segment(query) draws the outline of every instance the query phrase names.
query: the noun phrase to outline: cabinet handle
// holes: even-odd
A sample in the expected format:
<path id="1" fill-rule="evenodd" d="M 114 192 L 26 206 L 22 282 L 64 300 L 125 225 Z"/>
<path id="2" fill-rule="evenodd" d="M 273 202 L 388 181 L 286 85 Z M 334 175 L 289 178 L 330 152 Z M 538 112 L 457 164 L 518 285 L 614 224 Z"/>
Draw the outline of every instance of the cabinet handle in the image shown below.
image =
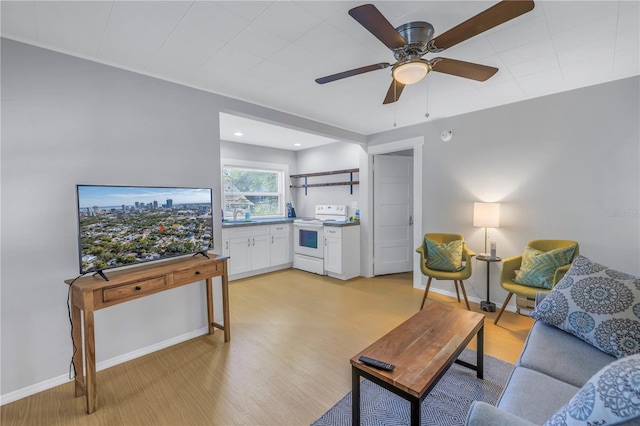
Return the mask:
<path id="1" fill-rule="evenodd" d="M 255 246 L 255 238 L 253 238 L 253 246 Z"/>
<path id="2" fill-rule="evenodd" d="M 248 247 L 252 246 L 251 245 L 251 241 L 248 237 Z"/>
<path id="3" fill-rule="evenodd" d="M 229 241 L 226 241 L 226 250 L 230 249 L 229 248 Z"/>
<path id="4" fill-rule="evenodd" d="M 140 291 L 141 289 L 141 287 L 140 286 L 136 286 L 135 289 L 136 291 Z"/>
<path id="5" fill-rule="evenodd" d="M 195 271 L 195 275 L 199 275 L 202 273 L 199 271 Z"/>
<path id="6" fill-rule="evenodd" d="M 272 245 L 274 242 L 274 236 L 272 236 Z"/>

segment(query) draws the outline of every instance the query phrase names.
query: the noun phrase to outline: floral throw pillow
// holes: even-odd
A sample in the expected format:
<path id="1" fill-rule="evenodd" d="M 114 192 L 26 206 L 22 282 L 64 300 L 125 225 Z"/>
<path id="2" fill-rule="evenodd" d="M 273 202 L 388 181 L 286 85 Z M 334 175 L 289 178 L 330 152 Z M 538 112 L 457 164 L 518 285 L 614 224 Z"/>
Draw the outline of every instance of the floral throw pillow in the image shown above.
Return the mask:
<path id="1" fill-rule="evenodd" d="M 607 365 L 592 377 L 576 394 L 571 400 L 548 420 L 544 426 L 599 425 L 611 425 L 636 420 L 640 424 L 640 355 L 637 354 L 622 358 Z"/>
<path id="2" fill-rule="evenodd" d="M 604 352 L 619 358 L 640 352 L 640 278 L 608 268 L 579 255 L 575 259 L 566 275 L 558 282 L 554 288 L 534 309 L 530 315 L 534 319 L 546 322 L 574 335 Z"/>
<path id="3" fill-rule="evenodd" d="M 575 246 L 565 247 L 554 249 L 546 252 L 527 246 L 524 252 L 521 266 L 514 279 L 516 283 L 532 287 L 537 287 L 545 289 L 551 289 L 553 285 L 553 279 L 557 268 L 569 264 L 573 256 L 575 250 Z"/>
<path id="4" fill-rule="evenodd" d="M 464 240 L 458 240 L 447 243 L 439 243 L 429 238 L 425 238 L 425 242 L 427 247 L 427 254 L 426 267 L 432 269 L 442 271 L 456 272 L 462 269 L 462 253 L 464 244 Z"/>

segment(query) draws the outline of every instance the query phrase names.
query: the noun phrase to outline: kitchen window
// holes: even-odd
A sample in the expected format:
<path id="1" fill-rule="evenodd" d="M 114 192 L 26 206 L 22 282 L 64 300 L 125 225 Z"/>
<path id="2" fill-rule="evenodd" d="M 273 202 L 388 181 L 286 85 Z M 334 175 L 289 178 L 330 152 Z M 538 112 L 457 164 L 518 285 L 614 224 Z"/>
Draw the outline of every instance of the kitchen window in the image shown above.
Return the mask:
<path id="1" fill-rule="evenodd" d="M 245 213 L 249 212 L 251 217 L 283 217 L 285 200 L 284 181 L 287 170 L 286 166 L 255 164 L 247 162 L 234 161 L 223 163 L 222 171 L 223 179 L 223 206 L 225 219 L 233 219 L 235 215 L 239 219 L 244 219 Z"/>

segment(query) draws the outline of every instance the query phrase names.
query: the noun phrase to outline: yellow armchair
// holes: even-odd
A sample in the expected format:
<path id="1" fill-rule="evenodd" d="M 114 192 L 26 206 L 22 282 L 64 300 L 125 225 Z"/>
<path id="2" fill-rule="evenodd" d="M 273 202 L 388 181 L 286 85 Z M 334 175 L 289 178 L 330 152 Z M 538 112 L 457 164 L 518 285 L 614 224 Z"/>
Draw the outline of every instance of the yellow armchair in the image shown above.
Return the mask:
<path id="1" fill-rule="evenodd" d="M 516 271 L 520 269 L 522 262 L 523 255 L 520 255 L 503 259 L 500 280 L 501 287 L 506 290 L 508 294 L 493 324 L 497 324 L 513 294 L 532 299 L 540 292 L 548 293 L 550 290 L 537 287 L 532 287 L 520 284 L 513 281 L 516 276 Z M 571 261 L 579 254 L 579 245 L 577 242 L 568 240 L 535 240 L 528 243 L 527 246 L 545 252 L 556 249 L 574 246 L 575 248 Z M 556 269 L 552 284 L 552 289 L 570 268 L 570 263 Z"/>
<path id="2" fill-rule="evenodd" d="M 422 274 L 428 277 L 424 295 L 422 300 L 421 309 L 423 309 L 430 287 L 432 279 L 441 280 L 450 280 L 454 281 L 458 303 L 460 300 L 460 296 L 458 288 L 458 282 L 462 292 L 467 309 L 470 309 L 463 281 L 471 276 L 472 270 L 472 264 L 471 260 L 475 253 L 469 249 L 463 244 L 462 256 L 463 268 L 455 272 L 432 269 L 427 267 L 427 248 L 423 238 L 423 244 L 415 250 L 420 254 L 420 267 Z M 432 233 L 427 233 L 424 237 L 433 240 L 438 243 L 448 243 L 460 240 L 464 241 L 463 236 L 458 234 Z"/>

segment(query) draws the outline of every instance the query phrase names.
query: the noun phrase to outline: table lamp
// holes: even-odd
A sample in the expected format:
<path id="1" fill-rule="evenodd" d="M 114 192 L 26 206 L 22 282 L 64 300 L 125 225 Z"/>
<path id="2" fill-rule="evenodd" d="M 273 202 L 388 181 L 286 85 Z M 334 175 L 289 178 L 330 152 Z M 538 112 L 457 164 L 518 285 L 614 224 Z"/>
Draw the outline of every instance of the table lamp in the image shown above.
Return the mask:
<path id="1" fill-rule="evenodd" d="M 484 253 L 481 253 L 480 256 L 489 256 L 487 249 L 487 228 L 495 228 L 499 227 L 500 213 L 500 203 L 495 203 L 475 202 L 474 204 L 473 227 L 481 227 L 485 228 L 485 242 Z"/>

